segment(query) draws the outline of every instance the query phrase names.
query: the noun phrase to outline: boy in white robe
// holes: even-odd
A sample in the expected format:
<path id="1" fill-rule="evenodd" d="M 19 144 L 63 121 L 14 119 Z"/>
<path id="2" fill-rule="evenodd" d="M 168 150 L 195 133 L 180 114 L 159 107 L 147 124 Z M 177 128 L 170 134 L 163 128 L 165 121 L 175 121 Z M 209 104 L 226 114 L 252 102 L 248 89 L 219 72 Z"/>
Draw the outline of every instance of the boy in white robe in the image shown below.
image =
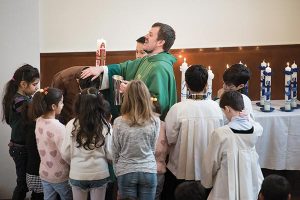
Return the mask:
<path id="1" fill-rule="evenodd" d="M 215 130 L 212 134 L 207 150 L 203 159 L 203 170 L 201 182 L 205 188 L 212 188 L 207 200 L 253 200 L 257 199 L 263 178 L 260 166 L 259 167 L 258 156 L 255 147 L 258 137 L 262 135 L 263 129 L 259 123 L 249 121 L 248 117 L 243 113 L 244 103 L 242 95 L 236 91 L 228 91 L 221 96 L 220 105 L 225 115 L 229 121 L 228 125 L 226 125 Z"/>
<path id="2" fill-rule="evenodd" d="M 221 88 L 218 92 L 218 99 L 224 92 L 229 91 L 239 91 L 242 95 L 244 103 L 244 107 L 245 107 L 244 111 L 248 116 L 251 121 L 255 121 L 253 111 L 252 104 L 250 99 L 247 95 L 243 94 L 245 93 L 245 87 L 250 78 L 251 74 L 249 70 L 245 65 L 241 64 L 234 64 L 224 72 L 223 77 L 223 88 Z M 225 124 L 229 123 L 228 122 L 226 118 L 224 120 L 224 124 Z M 216 101 L 219 102 L 219 100 Z"/>
<path id="3" fill-rule="evenodd" d="M 200 181 L 200 177 L 202 172 L 201 165 L 202 158 L 209 142 L 210 135 L 214 129 L 223 125 L 223 115 L 218 103 L 212 100 L 206 100 L 205 98 L 208 75 L 207 69 L 201 65 L 192 65 L 187 70 L 185 74 L 186 85 L 187 85 L 190 94 L 187 100 L 178 103 L 171 107 L 165 119 L 166 125 L 166 132 L 167 140 L 170 146 L 169 161 L 167 165 L 167 169 L 164 188 L 165 199 L 169 199 L 174 200 L 174 192 L 177 185 L 187 180 L 191 180 Z"/>

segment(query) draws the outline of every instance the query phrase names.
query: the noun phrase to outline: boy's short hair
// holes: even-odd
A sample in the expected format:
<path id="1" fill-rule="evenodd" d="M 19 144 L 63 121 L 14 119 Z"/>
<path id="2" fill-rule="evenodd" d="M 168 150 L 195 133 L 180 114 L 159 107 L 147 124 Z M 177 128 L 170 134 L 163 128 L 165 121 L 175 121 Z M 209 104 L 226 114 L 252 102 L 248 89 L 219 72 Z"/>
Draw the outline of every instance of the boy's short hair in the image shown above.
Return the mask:
<path id="1" fill-rule="evenodd" d="M 204 66 L 200 65 L 192 65 L 186 70 L 185 75 L 185 80 L 187 85 L 190 90 L 195 92 L 199 92 L 203 91 L 207 83 L 208 75 L 207 69 Z"/>
<path id="2" fill-rule="evenodd" d="M 249 81 L 251 73 L 250 72 L 250 71 L 245 65 L 241 64 L 235 64 L 230 67 L 231 68 L 226 69 L 226 70 L 223 75 L 223 80 L 226 85 L 230 85 L 232 84 L 237 87 L 241 84 L 245 84 Z"/>
<path id="3" fill-rule="evenodd" d="M 90 76 L 84 79 L 80 78 L 79 77 L 79 82 L 78 82 L 80 87 L 82 90 L 88 88 L 93 87 L 99 89 L 100 85 L 100 79 L 99 77 L 101 76 L 99 76 L 95 79 L 93 81 L 91 80 L 93 77 L 94 76 Z M 84 67 L 82 70 L 82 71 L 88 68 L 90 67 Z"/>
<path id="4" fill-rule="evenodd" d="M 264 180 L 261 187 L 260 194 L 263 195 L 264 199 L 265 200 L 288 200 L 291 189 L 290 185 L 288 181 L 285 177 L 274 174 L 267 176 Z"/>
<path id="5" fill-rule="evenodd" d="M 236 111 L 242 111 L 244 108 L 244 103 L 243 99 L 242 94 L 241 94 L 237 91 L 226 91 L 228 92 L 224 92 L 220 99 L 220 104 L 219 102 L 220 107 L 224 109 L 226 107 L 224 106 L 229 106 L 235 110 Z"/>
<path id="6" fill-rule="evenodd" d="M 204 188 L 199 181 L 189 181 L 187 182 L 182 183 L 176 188 L 175 193 L 175 199 L 178 200 L 202 200 L 206 199 L 205 189 Z"/>
<path id="7" fill-rule="evenodd" d="M 135 41 L 142 44 L 146 43 L 145 42 L 145 36 L 143 36 L 139 38 Z"/>

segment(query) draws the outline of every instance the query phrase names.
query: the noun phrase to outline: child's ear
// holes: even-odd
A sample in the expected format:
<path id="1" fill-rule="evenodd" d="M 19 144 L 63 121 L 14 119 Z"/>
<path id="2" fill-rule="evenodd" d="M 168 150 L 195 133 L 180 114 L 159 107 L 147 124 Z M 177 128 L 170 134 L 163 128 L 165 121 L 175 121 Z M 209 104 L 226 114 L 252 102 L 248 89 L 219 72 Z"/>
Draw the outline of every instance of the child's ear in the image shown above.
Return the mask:
<path id="1" fill-rule="evenodd" d="M 22 89 L 25 89 L 27 86 L 28 85 L 26 81 L 24 81 L 24 80 L 20 82 L 20 85 Z"/>
<path id="2" fill-rule="evenodd" d="M 56 110 L 55 109 L 57 106 L 54 104 L 51 105 L 52 110 Z"/>
<path id="3" fill-rule="evenodd" d="M 230 112 L 230 106 L 225 106 L 224 110 L 227 112 Z"/>

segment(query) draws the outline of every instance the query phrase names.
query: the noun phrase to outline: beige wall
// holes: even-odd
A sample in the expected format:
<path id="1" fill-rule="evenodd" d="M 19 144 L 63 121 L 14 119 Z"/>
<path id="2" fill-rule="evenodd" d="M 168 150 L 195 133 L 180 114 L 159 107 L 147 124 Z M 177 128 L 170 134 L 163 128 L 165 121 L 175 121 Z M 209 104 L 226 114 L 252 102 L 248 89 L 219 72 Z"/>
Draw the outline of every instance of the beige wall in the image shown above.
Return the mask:
<path id="1" fill-rule="evenodd" d="M 177 33 L 177 39 L 173 48 L 227 47 L 228 46 L 246 46 L 285 44 L 300 44 L 300 0 L 290 0 L 286 1 L 278 0 L 188 0 L 181 1 L 177 0 L 154 0 L 150 1 L 140 0 L 119 1 L 95 0 L 84 1 L 80 0 L 44 0 L 40 2 L 40 35 L 41 41 L 40 49 L 42 53 L 51 52 L 66 52 L 95 51 L 97 38 L 104 37 L 107 41 L 107 50 L 131 50 L 135 48 L 134 43 L 135 39 L 147 32 L 152 24 L 157 21 L 168 23 L 174 27 Z"/>
<path id="2" fill-rule="evenodd" d="M 39 67 L 40 58 L 39 55 L 38 14 L 38 0 L 0 0 L 0 47 L 1 69 L 0 77 L 1 95 L 1 100 L 2 102 L 3 88 L 6 83 L 12 76 L 17 67 L 21 66 L 24 63 L 28 63 L 34 66 Z M 7 145 L 10 138 L 10 127 L 4 123 L 0 123 L 0 132 L 1 136 L 0 143 L 0 199 L 10 199 L 16 183 L 15 166 L 12 159 L 10 158 Z M 1 110 L 1 119 L 2 117 L 2 107 Z"/>

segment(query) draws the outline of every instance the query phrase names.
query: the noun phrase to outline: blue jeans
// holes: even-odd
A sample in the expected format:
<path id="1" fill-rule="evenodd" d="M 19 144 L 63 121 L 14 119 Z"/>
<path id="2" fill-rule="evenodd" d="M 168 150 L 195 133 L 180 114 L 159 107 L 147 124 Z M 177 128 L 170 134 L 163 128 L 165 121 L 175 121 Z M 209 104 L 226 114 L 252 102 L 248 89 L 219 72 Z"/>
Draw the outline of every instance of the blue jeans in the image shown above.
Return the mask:
<path id="1" fill-rule="evenodd" d="M 126 198 L 130 198 L 146 200 L 153 200 L 155 199 L 155 195 L 157 183 L 157 177 L 156 173 L 135 172 L 125 174 L 117 177 L 118 184 L 120 197 L 121 199 Z"/>
<path id="2" fill-rule="evenodd" d="M 73 199 L 72 195 L 72 191 L 70 186 L 67 181 L 60 183 L 50 183 L 46 181 L 42 180 L 43 189 L 44 195 L 44 200 L 55 200 L 57 199 L 57 195 L 59 195 L 61 200 L 71 200 Z"/>
<path id="3" fill-rule="evenodd" d="M 88 191 L 88 190 L 101 187 L 109 182 L 110 182 L 110 178 L 109 177 L 104 179 L 98 180 L 79 180 L 69 179 L 69 182 L 72 187 L 77 187 L 83 190 Z"/>

